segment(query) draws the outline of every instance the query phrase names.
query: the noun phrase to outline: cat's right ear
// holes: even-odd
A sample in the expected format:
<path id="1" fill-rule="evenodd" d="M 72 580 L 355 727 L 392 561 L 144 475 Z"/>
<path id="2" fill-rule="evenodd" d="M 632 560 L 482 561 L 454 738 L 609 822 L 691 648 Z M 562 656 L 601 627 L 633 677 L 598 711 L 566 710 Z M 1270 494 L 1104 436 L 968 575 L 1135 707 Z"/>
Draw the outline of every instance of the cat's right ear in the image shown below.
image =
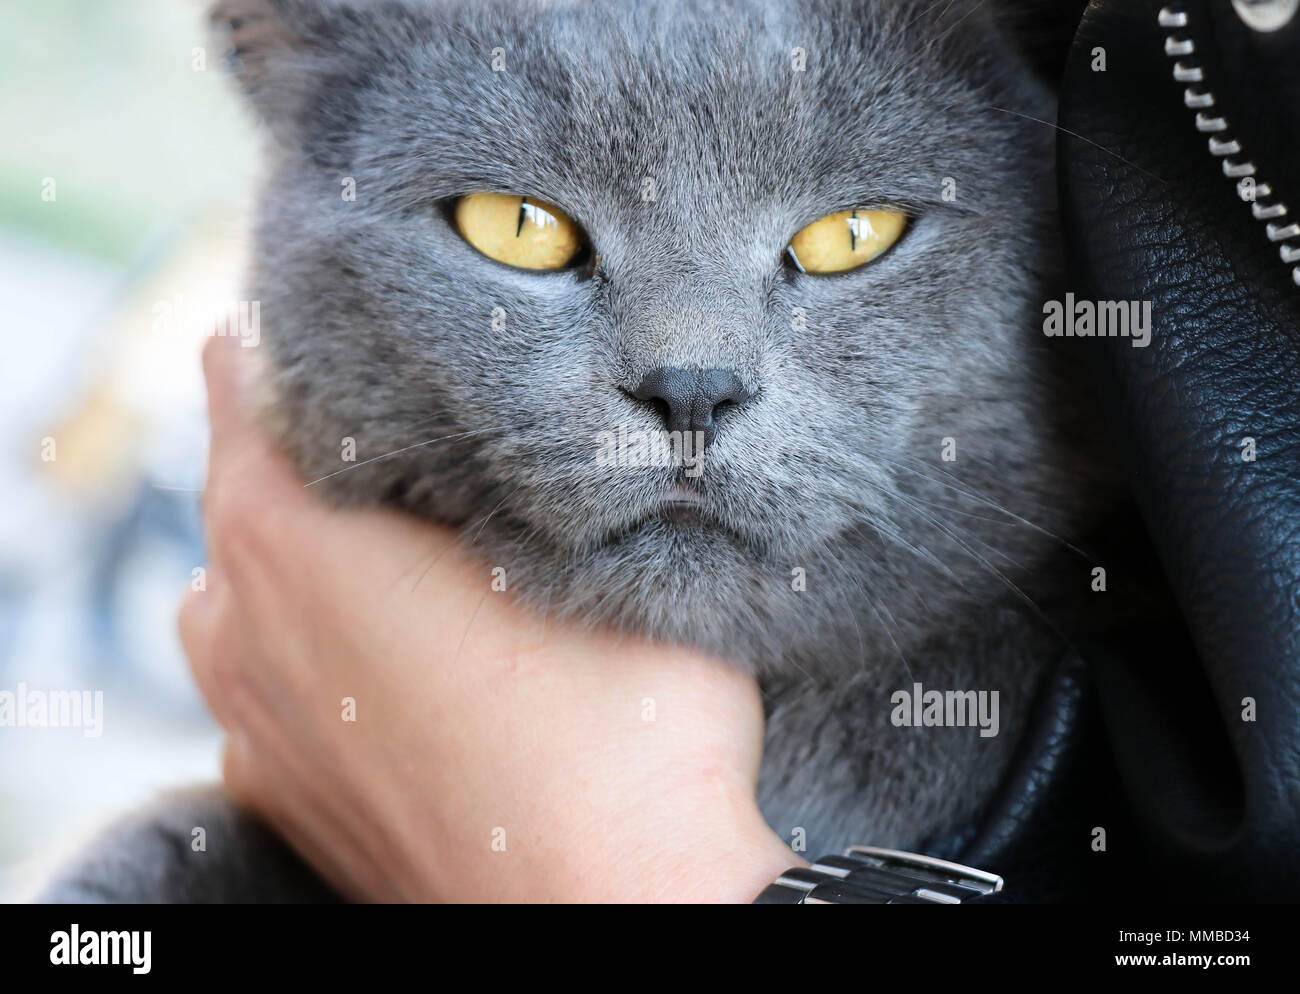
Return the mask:
<path id="1" fill-rule="evenodd" d="M 227 67 L 262 119 L 276 132 L 290 126 L 314 91 L 328 61 L 330 28 L 321 0 L 216 0 L 210 10 L 210 20 L 219 39 L 224 42 Z"/>

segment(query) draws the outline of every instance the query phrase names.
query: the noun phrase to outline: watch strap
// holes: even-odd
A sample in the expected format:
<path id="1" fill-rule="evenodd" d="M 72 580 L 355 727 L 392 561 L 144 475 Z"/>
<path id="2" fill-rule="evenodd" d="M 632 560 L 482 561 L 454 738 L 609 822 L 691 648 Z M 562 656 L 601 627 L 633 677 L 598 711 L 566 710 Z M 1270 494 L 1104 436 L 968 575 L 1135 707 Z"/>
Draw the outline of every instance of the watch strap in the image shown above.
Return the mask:
<path id="1" fill-rule="evenodd" d="M 787 871 L 759 895 L 754 904 L 954 904 L 967 903 L 1002 890 L 1004 880 L 996 874 L 940 859 L 904 851 L 864 846 L 851 846 L 841 855 L 824 856 L 808 867 L 796 867 Z"/>

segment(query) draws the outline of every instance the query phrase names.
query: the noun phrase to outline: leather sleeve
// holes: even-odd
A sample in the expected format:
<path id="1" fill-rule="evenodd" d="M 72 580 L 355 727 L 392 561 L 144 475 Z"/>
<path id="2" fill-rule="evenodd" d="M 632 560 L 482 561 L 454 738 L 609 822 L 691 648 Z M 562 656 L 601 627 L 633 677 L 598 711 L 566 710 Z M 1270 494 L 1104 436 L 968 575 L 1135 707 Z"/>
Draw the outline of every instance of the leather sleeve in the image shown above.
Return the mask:
<path id="1" fill-rule="evenodd" d="M 1294 901 L 1300 892 L 1300 230 L 1291 238 L 1288 225 L 1300 222 L 1300 14 L 1282 30 L 1262 35 L 1243 25 L 1228 0 L 1193 0 L 1169 5 L 1137 0 L 1097 0 L 1088 7 L 1076 37 L 1063 81 L 1058 149 L 1061 206 L 1077 294 L 1096 300 L 1151 300 L 1154 329 L 1149 347 L 1136 349 L 1125 337 L 1088 342 L 1100 395 L 1134 492 L 1191 635 L 1195 652 L 1172 659 L 1157 645 L 1099 660 L 1093 670 L 1117 771 L 1135 813 L 1143 847 L 1204 897 Z M 1249 165 L 1257 196 L 1252 206 L 1239 185 Z M 1096 70 L 1098 49 L 1104 49 L 1105 70 Z"/>

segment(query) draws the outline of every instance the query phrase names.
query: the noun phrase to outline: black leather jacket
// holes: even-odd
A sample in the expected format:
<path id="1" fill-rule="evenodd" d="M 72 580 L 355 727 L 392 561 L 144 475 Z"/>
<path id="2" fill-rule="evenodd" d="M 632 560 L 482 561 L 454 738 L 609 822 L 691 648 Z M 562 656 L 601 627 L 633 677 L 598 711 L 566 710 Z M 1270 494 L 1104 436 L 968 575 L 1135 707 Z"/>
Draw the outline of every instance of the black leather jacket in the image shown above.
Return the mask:
<path id="1" fill-rule="evenodd" d="M 1300 12 L 1278 31 L 1253 30 L 1228 0 L 1094 0 L 1077 30 L 1062 83 L 1058 144 L 1060 201 L 1076 293 L 1093 300 L 1152 300 L 1153 334 L 1148 349 L 1117 339 L 1090 342 L 1097 388 L 1145 524 L 1182 617 L 1181 631 L 1153 622 L 1105 645 L 1078 646 L 1061 664 L 1038 709 L 1038 724 L 978 837 L 962 854 L 964 861 L 1003 873 L 1011 899 L 1294 901 L 1300 892 L 1300 226 Z M 1093 71 L 1098 47 L 1105 49 L 1105 71 Z"/>

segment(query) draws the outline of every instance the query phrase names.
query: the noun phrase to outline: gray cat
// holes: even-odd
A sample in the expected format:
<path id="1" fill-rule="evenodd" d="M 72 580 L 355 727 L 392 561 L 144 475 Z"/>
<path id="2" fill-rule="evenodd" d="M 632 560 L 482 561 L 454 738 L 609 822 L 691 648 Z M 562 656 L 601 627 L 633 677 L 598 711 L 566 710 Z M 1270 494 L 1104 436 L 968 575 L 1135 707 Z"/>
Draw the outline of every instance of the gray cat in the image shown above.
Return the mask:
<path id="1" fill-rule="evenodd" d="M 588 3 L 225 0 L 214 18 L 231 29 L 236 74 L 275 139 L 257 223 L 249 297 L 260 301 L 269 425 L 317 488 L 341 504 L 389 503 L 462 527 L 487 564 L 504 566 L 515 595 L 554 614 L 694 644 L 758 672 L 770 711 L 759 802 L 773 829 L 816 854 L 854 842 L 942 851 L 980 816 L 1020 737 L 1039 678 L 1072 635 L 1106 624 L 1088 587 L 1094 562 L 1072 548 L 1118 501 L 1073 357 L 1042 333 L 1042 303 L 1060 292 L 1052 158 L 1053 96 L 1030 65 L 1022 6 L 964 0 L 743 0 Z M 211 793 L 134 816 L 51 883 L 45 896 L 63 900 L 322 899 L 328 892 L 258 825 Z M 558 270 L 522 270 L 484 256 L 457 227 L 457 198 L 490 190 L 555 204 L 583 230 L 584 249 Z M 859 206 L 906 212 L 907 228 L 892 246 L 858 269 L 817 275 L 786 250 L 794 234 L 822 217 Z M 601 431 L 689 428 L 706 434 L 702 475 L 686 480 L 680 466 L 598 466 Z M 969 727 L 898 727 L 894 694 L 924 688 L 998 692 L 997 735 Z M 208 827 L 208 853 L 189 855 L 190 827 Z M 355 439 L 356 462 L 340 462 L 342 439 Z"/>

